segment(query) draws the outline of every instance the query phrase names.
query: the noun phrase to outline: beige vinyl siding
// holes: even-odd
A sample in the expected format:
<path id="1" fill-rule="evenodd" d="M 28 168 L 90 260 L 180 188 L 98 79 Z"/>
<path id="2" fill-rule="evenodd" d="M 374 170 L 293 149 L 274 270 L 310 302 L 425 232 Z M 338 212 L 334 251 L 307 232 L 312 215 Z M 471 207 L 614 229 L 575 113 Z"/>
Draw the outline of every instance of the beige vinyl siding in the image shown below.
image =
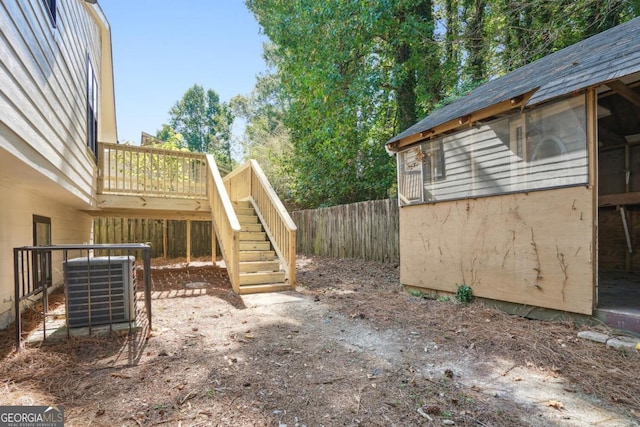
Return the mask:
<path id="1" fill-rule="evenodd" d="M 10 205 L 2 207 L 2 213 L 0 217 L 0 251 L 3 255 L 0 259 L 0 328 L 6 327 L 13 319 L 14 280 L 13 275 L 13 248 L 32 244 L 32 220 L 33 214 L 51 218 L 53 244 L 89 243 L 91 236 L 91 217 L 56 201 L 22 188 L 15 182 L 0 178 L 0 200 L 11 201 Z M 58 284 L 62 282 L 62 253 L 53 253 L 53 283 Z"/>
<path id="2" fill-rule="evenodd" d="M 45 6 L 41 1 L 6 0 L 0 3 L 0 71 L 0 121 L 3 125 L 0 129 L 0 146 L 25 162 L 28 166 L 39 170 L 87 204 L 92 203 L 95 163 L 86 145 L 86 63 L 88 54 L 97 74 L 101 69 L 101 31 L 84 4 L 78 0 L 58 0 L 57 28 L 52 28 Z"/>

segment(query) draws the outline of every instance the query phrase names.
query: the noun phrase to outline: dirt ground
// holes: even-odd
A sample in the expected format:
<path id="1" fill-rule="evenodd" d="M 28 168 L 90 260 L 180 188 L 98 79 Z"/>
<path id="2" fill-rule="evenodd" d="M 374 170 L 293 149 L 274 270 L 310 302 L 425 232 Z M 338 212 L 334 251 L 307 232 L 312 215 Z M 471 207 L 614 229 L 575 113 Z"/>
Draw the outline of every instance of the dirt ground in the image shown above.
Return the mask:
<path id="1" fill-rule="evenodd" d="M 66 426 L 441 426 L 640 426 L 640 354 L 623 352 L 575 337 L 585 326 L 528 320 L 502 313 L 479 302 L 463 305 L 451 300 L 431 300 L 402 291 L 396 265 L 299 256 L 297 292 L 238 296 L 232 293 L 225 270 L 203 263 L 163 265 L 154 261 L 152 302 L 153 326 L 148 338 L 145 324 L 140 332 L 102 337 L 73 338 L 13 352 L 13 331 L 3 331 L 0 366 L 0 404 L 64 405 Z M 38 324 L 38 316 L 31 316 L 27 328 Z"/>

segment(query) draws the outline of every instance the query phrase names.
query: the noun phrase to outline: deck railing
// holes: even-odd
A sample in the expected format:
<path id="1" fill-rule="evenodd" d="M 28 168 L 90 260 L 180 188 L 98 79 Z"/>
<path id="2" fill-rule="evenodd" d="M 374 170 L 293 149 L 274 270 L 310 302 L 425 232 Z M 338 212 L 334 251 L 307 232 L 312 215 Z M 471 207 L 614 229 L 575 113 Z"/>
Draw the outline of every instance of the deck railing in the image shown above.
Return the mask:
<path id="1" fill-rule="evenodd" d="M 228 273 L 234 292 L 239 293 L 239 235 L 241 228 L 230 199 L 226 191 L 224 183 L 213 156 L 211 155 L 206 155 L 206 159 L 209 171 L 207 175 L 207 190 L 209 202 L 212 210 L 212 220 L 223 255 Z"/>
<path id="2" fill-rule="evenodd" d="M 231 200 L 236 201 L 249 198 L 256 208 L 256 212 L 262 222 L 276 252 L 283 262 L 291 286 L 295 286 L 296 280 L 296 232 L 297 228 L 284 206 L 273 189 L 258 163 L 254 160 L 251 160 L 232 172 L 224 178 L 225 186 Z"/>
<path id="3" fill-rule="evenodd" d="M 99 160 L 98 194 L 154 196 L 177 198 L 189 198 L 208 199 L 211 209 L 213 222 L 234 291 L 239 292 L 239 235 L 241 228 L 231 202 L 249 198 L 254 205 L 276 252 L 284 264 L 291 285 L 295 286 L 296 226 L 271 186 L 257 162 L 253 159 L 229 174 L 223 179 L 212 155 L 147 147 L 105 143 L 100 143 Z"/>
<path id="4" fill-rule="evenodd" d="M 207 171 L 206 158 L 204 154 L 174 150 L 118 144 L 100 143 L 99 150 L 99 167 L 98 190 L 99 194 L 112 194 L 156 196 L 184 198 L 198 198 L 203 199 L 207 197 Z"/>

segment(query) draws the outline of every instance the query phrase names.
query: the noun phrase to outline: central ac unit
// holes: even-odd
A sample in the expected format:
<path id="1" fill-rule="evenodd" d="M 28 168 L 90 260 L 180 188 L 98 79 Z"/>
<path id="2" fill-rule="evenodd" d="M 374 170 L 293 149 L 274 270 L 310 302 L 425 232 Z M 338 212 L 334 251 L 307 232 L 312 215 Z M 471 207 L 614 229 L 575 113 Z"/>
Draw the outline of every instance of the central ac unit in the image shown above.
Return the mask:
<path id="1" fill-rule="evenodd" d="M 86 257 L 71 259 L 64 262 L 64 272 L 66 296 L 67 325 L 71 328 L 127 322 L 135 320 L 135 258 L 131 256 L 110 256 L 106 257 Z"/>

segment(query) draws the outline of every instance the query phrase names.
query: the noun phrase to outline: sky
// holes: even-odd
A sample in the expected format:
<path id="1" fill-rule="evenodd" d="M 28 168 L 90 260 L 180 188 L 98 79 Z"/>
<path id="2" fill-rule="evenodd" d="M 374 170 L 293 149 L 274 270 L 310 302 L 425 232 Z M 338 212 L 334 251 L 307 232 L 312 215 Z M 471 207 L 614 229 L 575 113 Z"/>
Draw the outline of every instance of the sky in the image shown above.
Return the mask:
<path id="1" fill-rule="evenodd" d="M 169 118 L 169 110 L 194 83 L 216 91 L 222 101 L 228 102 L 234 95 L 249 95 L 254 87 L 257 75 L 265 72 L 266 66 L 262 56 L 264 36 L 260 34 L 260 27 L 242 0 L 190 0 L 186 1 L 164 0 L 98 0 L 100 5 L 111 26 L 118 141 L 139 144 L 142 130 L 153 135 Z M 239 132 L 235 125 L 234 133 Z"/>

